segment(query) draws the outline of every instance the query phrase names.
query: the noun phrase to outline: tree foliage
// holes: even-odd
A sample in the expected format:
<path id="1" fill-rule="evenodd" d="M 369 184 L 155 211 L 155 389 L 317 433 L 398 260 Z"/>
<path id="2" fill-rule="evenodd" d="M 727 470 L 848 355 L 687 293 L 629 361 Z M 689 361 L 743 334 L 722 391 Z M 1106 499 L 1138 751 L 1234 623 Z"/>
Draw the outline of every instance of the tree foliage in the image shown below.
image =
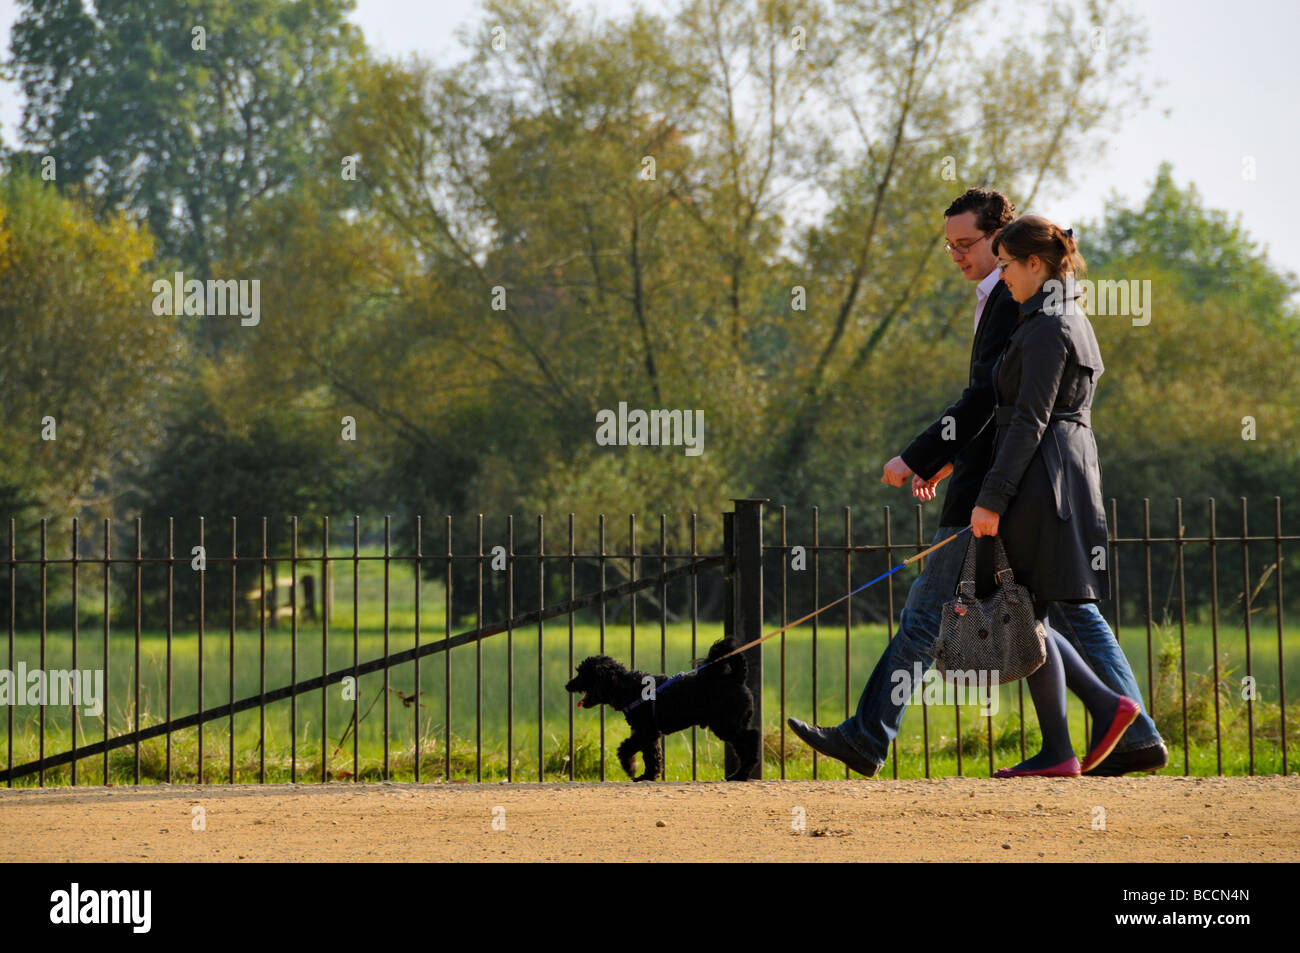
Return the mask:
<path id="1" fill-rule="evenodd" d="M 214 260 L 233 251 L 240 239 L 244 216 L 254 202 L 289 188 L 307 171 L 329 161 L 328 124 L 344 94 L 341 67 L 362 49 L 359 31 L 345 19 L 354 0 L 98 0 L 92 7 L 82 0 L 24 0 L 12 32 L 10 69 L 26 96 L 22 131 L 31 148 L 57 158 L 60 186 L 83 185 L 100 211 L 122 210 L 147 223 L 163 253 L 208 277 Z"/>
<path id="2" fill-rule="evenodd" d="M 139 354 L 130 382 L 66 384 L 89 402 L 166 417 L 148 439 L 106 429 L 96 466 L 132 447 L 105 487 L 131 487 L 130 512 L 222 516 L 284 509 L 473 514 L 574 511 L 588 528 L 598 513 L 718 512 L 732 496 L 764 496 L 793 507 L 910 508 L 910 499 L 879 485 L 879 468 L 958 393 L 968 372 L 971 289 L 942 253 L 942 209 L 968 186 L 997 186 L 1023 210 L 1044 213 L 1144 97 L 1142 28 L 1107 0 L 1054 4 L 1041 26 L 1006 32 L 975 0 L 683 0 L 669 11 L 595 20 L 559 0 L 488 0 L 455 65 L 364 56 L 342 0 L 108 3 L 28 3 L 14 34 L 14 67 L 29 98 L 25 130 L 31 145 L 54 151 L 88 209 L 135 237 L 115 208 L 142 216 L 161 244 L 149 267 L 167 275 L 175 263 L 262 281 L 263 321 L 253 328 L 226 321 L 227 349 Z M 1095 415 L 1107 493 L 1130 501 L 1178 495 L 1272 496 L 1295 467 L 1297 384 L 1281 356 L 1296 353 L 1295 280 L 1270 264 L 1244 231 L 1158 171 L 1151 195 L 1132 208 L 1114 200 L 1099 223 L 1079 227 L 1094 277 L 1151 279 L 1157 306 L 1147 327 L 1112 318 L 1095 320 L 1106 363 Z M 598 411 L 628 407 L 703 411 L 704 454 L 687 457 L 681 447 L 600 447 L 594 438 Z M 46 287 L 68 293 L 61 269 L 101 269 L 122 296 L 144 293 L 146 248 L 124 241 L 115 260 L 40 257 L 46 237 L 30 227 L 8 238 Z M 10 484 L 44 501 L 54 471 L 21 458 Z M 4 305 L 31 336 L 47 312 L 10 295 Z M 206 55 L 189 46 L 200 9 L 209 20 Z M 183 371 L 170 391 L 152 369 L 163 363 Z M 202 336 L 200 320 L 180 317 L 167 326 Z M 1241 441 L 1244 416 L 1258 420 L 1259 440 Z M 357 157 L 356 179 L 339 172 L 343 156 Z M 343 418 L 355 419 L 357 440 L 342 439 Z"/>
<path id="3" fill-rule="evenodd" d="M 12 507 L 6 516 L 73 515 L 83 506 L 105 507 L 117 492 L 116 476 L 142 464 L 158 433 L 161 393 L 187 354 L 173 321 L 152 314 L 146 268 L 154 250 L 149 236 L 118 215 L 97 222 L 82 204 L 61 196 L 54 188 L 22 175 L 12 174 L 0 179 L 0 407 L 5 408 L 0 420 L 0 484 Z"/>

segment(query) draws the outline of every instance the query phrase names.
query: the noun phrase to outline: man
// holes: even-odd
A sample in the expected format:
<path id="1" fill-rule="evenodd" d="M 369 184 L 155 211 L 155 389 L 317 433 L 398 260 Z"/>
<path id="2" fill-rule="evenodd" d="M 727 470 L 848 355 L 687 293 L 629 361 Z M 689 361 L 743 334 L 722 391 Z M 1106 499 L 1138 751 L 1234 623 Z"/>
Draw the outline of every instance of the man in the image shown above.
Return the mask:
<path id="1" fill-rule="evenodd" d="M 1001 279 L 990 245 L 993 235 L 1014 218 L 1014 206 L 998 191 L 970 188 L 945 210 L 945 246 L 966 279 L 978 284 L 968 385 L 958 400 L 884 467 L 882 482 L 901 487 L 911 477 L 913 494 L 922 501 L 934 498 L 939 481 L 952 474 L 934 542 L 944 540 L 966 527 L 991 461 L 995 428 L 989 425 L 995 405 L 991 371 L 1019 322 L 1019 307 Z M 943 603 L 952 599 L 967 546 L 957 540 L 927 556 L 924 569 L 911 588 L 896 632 L 864 688 L 855 715 L 835 727 L 815 727 L 793 718 L 788 723 L 795 733 L 818 752 L 836 758 L 865 776 L 874 776 L 885 762 L 890 742 L 896 737 L 910 693 L 896 691 L 900 672 L 910 684 L 917 662 L 924 672 L 933 662 Z M 1051 603 L 1049 618 L 1052 627 L 1073 641 L 1100 679 L 1114 691 L 1140 701 L 1141 695 L 1130 666 L 1096 604 Z M 1110 755 L 1087 774 L 1108 775 L 1157 770 L 1167 764 L 1168 754 L 1149 715 L 1143 709 Z M 1107 726 L 1093 726 L 1095 747 Z"/>

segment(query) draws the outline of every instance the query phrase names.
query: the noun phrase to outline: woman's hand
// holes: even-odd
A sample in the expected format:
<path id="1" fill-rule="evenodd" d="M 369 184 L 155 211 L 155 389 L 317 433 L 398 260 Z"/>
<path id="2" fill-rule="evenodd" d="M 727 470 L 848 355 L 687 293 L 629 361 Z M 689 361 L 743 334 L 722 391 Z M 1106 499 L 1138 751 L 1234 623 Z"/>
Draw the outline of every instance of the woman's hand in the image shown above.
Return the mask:
<path id="1" fill-rule="evenodd" d="M 971 516 L 971 524 L 974 537 L 981 537 L 986 535 L 993 536 L 997 535 L 1000 518 L 999 514 L 981 506 L 976 506 L 973 510 Z"/>
<path id="2" fill-rule="evenodd" d="M 928 482 L 917 475 L 912 478 L 912 491 L 915 497 L 923 502 L 933 500 L 937 494 L 937 487 L 940 481 L 945 478 L 953 472 L 953 463 L 946 463 Z"/>
<path id="3" fill-rule="evenodd" d="M 927 502 L 934 499 L 937 494 L 935 482 L 929 482 L 924 480 L 918 476 L 913 476 L 911 486 L 912 493 L 916 499 L 923 502 Z"/>

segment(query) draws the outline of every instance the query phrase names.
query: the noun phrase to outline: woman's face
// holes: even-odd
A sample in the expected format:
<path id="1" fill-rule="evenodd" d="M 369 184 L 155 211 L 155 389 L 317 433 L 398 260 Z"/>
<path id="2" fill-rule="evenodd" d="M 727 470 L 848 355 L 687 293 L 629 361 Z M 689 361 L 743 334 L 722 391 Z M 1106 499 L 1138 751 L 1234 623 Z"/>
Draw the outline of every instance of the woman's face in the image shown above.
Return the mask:
<path id="1" fill-rule="evenodd" d="M 1017 302 L 1023 302 L 1038 292 L 1042 287 L 1046 279 L 1046 269 L 1041 259 L 1036 255 L 1030 255 L 1024 258 L 1013 257 L 1003 246 L 997 254 L 997 263 L 1002 273 L 1002 279 Z"/>

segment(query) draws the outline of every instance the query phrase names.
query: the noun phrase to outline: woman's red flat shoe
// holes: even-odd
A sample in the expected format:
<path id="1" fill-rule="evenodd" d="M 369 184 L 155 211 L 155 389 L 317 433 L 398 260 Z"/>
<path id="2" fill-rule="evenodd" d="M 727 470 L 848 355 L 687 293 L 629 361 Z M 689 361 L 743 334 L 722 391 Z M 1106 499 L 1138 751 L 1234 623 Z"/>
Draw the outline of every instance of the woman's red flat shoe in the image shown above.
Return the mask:
<path id="1" fill-rule="evenodd" d="M 1027 777 L 1031 776 L 1052 777 L 1078 777 L 1081 773 L 1081 768 L 1077 757 L 1071 755 L 1071 758 L 1057 765 L 1047 768 L 1031 770 L 1025 770 L 1010 768 L 1002 768 L 993 773 L 993 777 L 1000 778 Z"/>
<path id="2" fill-rule="evenodd" d="M 1100 764 L 1112 751 L 1129 725 L 1137 718 L 1141 710 L 1137 702 L 1125 696 L 1120 696 L 1120 700 L 1114 717 L 1102 741 L 1086 755 L 1081 769 L 1086 772 Z"/>

